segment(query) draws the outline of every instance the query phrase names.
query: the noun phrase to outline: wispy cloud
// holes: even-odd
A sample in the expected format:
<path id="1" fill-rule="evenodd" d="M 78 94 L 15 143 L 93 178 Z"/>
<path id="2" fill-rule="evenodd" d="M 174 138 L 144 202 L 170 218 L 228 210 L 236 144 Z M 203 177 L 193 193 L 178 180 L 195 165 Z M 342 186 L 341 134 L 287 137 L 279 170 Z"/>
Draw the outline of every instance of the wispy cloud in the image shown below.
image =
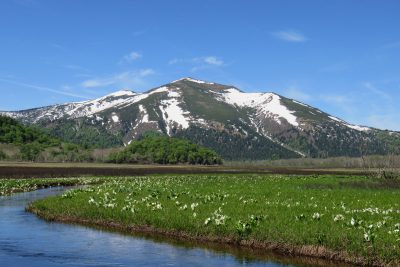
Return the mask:
<path id="1" fill-rule="evenodd" d="M 185 64 L 191 66 L 191 71 L 194 72 L 205 69 L 221 67 L 225 65 L 224 61 L 221 59 L 215 56 L 202 56 L 204 57 L 184 58 L 175 58 L 169 61 L 168 64 L 170 65 L 181 64 Z"/>
<path id="2" fill-rule="evenodd" d="M 143 57 L 144 56 L 140 53 L 136 51 L 133 51 L 123 57 L 123 58 L 120 62 L 120 63 L 127 62 L 125 63 L 130 63 L 139 59 Z"/>
<path id="3" fill-rule="evenodd" d="M 207 56 L 209 57 L 205 57 L 203 60 L 205 63 L 216 66 L 221 66 L 225 63 L 221 60 L 216 58 L 217 57 L 211 56 Z"/>
<path id="4" fill-rule="evenodd" d="M 306 38 L 306 36 L 299 32 L 291 30 L 287 30 L 285 31 L 274 32 L 273 35 L 273 36 L 278 39 L 289 42 L 304 42 L 308 40 L 308 38 Z"/>
<path id="5" fill-rule="evenodd" d="M 373 84 L 369 82 L 366 82 L 363 84 L 366 89 L 370 92 L 375 94 L 387 100 L 391 100 L 392 99 L 390 95 L 383 91 L 384 90 L 379 89 L 373 85 Z"/>
<path id="6" fill-rule="evenodd" d="M 43 91 L 45 91 L 57 94 L 66 96 L 75 97 L 83 99 L 90 99 L 86 96 L 82 95 L 71 92 L 68 92 L 63 90 L 59 90 L 41 86 L 25 83 L 7 79 L 0 78 L 0 81 L 6 83 L 24 87 L 38 90 Z"/>
<path id="7" fill-rule="evenodd" d="M 143 70 L 132 71 L 128 71 L 107 76 L 90 79 L 86 80 L 81 83 L 81 86 L 85 88 L 92 88 L 112 86 L 125 87 L 134 87 L 143 86 L 147 84 L 144 78 L 150 75 L 155 74 L 155 71 L 151 69 L 141 69 Z"/>
<path id="8" fill-rule="evenodd" d="M 211 65 L 217 66 L 221 66 L 225 63 L 223 61 L 215 56 L 204 56 L 204 57 L 184 58 L 175 58 L 169 61 L 168 64 L 172 65 L 175 64 L 197 64 L 201 63 Z"/>

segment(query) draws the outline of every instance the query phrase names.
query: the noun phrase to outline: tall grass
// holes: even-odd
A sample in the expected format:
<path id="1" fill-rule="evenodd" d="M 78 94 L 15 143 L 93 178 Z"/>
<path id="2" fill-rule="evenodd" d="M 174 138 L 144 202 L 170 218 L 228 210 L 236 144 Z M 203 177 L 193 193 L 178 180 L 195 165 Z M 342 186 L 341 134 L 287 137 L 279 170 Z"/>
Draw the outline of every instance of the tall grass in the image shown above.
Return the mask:
<path id="1" fill-rule="evenodd" d="M 229 166 L 234 166 L 238 167 L 243 166 L 275 167 L 284 167 L 307 168 L 351 168 L 368 169 L 391 168 L 400 168 L 400 155 L 372 155 L 374 156 L 356 157 L 343 157 L 323 158 L 309 158 L 287 159 L 278 160 L 258 161 L 228 161 L 224 162 L 224 165 Z"/>

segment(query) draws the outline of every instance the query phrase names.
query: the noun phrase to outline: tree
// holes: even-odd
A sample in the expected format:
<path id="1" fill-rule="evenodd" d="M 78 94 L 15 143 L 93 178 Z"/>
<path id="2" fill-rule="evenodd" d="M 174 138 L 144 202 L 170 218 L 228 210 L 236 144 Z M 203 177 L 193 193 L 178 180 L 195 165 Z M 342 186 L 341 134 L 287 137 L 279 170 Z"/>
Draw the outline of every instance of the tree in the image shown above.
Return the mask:
<path id="1" fill-rule="evenodd" d="M 146 162 L 162 164 L 176 164 L 180 163 L 199 164 L 213 165 L 222 163 L 221 157 L 213 150 L 196 145 L 186 140 L 157 135 L 152 134 L 144 137 L 142 139 L 133 142 L 127 147 L 123 151 L 111 154 L 109 158 L 109 162 L 120 163 L 127 163 Z"/>

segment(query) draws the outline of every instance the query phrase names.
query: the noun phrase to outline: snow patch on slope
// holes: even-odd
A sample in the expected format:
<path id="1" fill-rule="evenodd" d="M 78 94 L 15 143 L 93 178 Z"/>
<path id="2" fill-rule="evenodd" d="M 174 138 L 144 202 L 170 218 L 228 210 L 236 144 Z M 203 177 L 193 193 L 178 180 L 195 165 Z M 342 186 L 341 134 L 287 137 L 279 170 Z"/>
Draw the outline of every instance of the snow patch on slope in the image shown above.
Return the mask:
<path id="1" fill-rule="evenodd" d="M 139 105 L 139 111 L 142 116 L 141 121 L 140 119 L 140 123 L 145 123 L 149 122 L 149 116 L 146 110 L 143 105 Z"/>
<path id="2" fill-rule="evenodd" d="M 162 113 L 162 116 L 166 126 L 167 134 L 170 135 L 172 134 L 171 130 L 173 126 L 177 125 L 183 129 L 188 128 L 191 120 L 190 116 L 190 112 L 183 110 L 180 105 L 181 104 L 180 99 L 181 95 L 177 89 L 174 91 L 169 91 L 168 96 L 169 98 L 161 101 L 161 105 L 159 107 Z"/>
<path id="3" fill-rule="evenodd" d="M 235 88 L 231 88 L 220 94 L 223 100 L 228 103 L 232 105 L 236 105 L 240 107 L 245 107 L 256 108 L 260 112 L 269 117 L 272 117 L 277 123 L 281 124 L 281 120 L 282 118 L 292 125 L 298 127 L 297 117 L 293 113 L 295 112 L 290 110 L 285 106 L 281 104 L 280 98 L 278 95 L 271 93 L 246 93 L 242 92 Z"/>
<path id="4" fill-rule="evenodd" d="M 167 86 L 163 86 L 158 88 L 154 90 L 153 90 L 150 92 L 146 94 L 147 93 L 141 94 L 143 95 L 147 96 L 146 97 L 156 93 L 168 92 L 168 88 Z"/>
<path id="5" fill-rule="evenodd" d="M 359 131 L 365 131 L 363 132 L 371 130 L 371 128 L 364 126 L 350 124 L 338 118 L 333 116 L 329 116 L 329 118 L 342 124 L 343 124 L 349 128 Z"/>
<path id="6" fill-rule="evenodd" d="M 306 107 L 310 107 L 309 106 L 301 102 L 294 100 L 292 100 L 293 102 Z"/>
<path id="7" fill-rule="evenodd" d="M 367 131 L 371 130 L 369 127 L 356 125 L 348 124 L 346 124 L 347 127 L 360 131 Z"/>
<path id="8" fill-rule="evenodd" d="M 115 114 L 113 114 L 111 118 L 112 118 L 113 122 L 115 123 L 119 122 L 119 117 Z"/>

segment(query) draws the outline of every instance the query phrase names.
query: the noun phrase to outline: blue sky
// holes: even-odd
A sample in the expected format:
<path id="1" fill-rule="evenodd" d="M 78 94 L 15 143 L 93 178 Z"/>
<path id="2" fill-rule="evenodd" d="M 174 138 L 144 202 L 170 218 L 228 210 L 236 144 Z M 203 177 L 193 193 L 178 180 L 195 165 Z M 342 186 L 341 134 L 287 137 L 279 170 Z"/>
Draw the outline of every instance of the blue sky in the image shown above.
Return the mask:
<path id="1" fill-rule="evenodd" d="M 247 92 L 271 91 L 300 100 L 353 123 L 400 131 L 400 1 L 341 0 L 329 1 L 283 1 L 232 1 L 213 0 L 173 1 L 123 1 L 87 0 L 83 1 L 3 0 L 0 4 L 0 93 L 0 110 L 15 110 L 98 97 L 110 92 L 125 88 L 140 92 L 182 77 L 190 77 L 234 85 Z"/>

